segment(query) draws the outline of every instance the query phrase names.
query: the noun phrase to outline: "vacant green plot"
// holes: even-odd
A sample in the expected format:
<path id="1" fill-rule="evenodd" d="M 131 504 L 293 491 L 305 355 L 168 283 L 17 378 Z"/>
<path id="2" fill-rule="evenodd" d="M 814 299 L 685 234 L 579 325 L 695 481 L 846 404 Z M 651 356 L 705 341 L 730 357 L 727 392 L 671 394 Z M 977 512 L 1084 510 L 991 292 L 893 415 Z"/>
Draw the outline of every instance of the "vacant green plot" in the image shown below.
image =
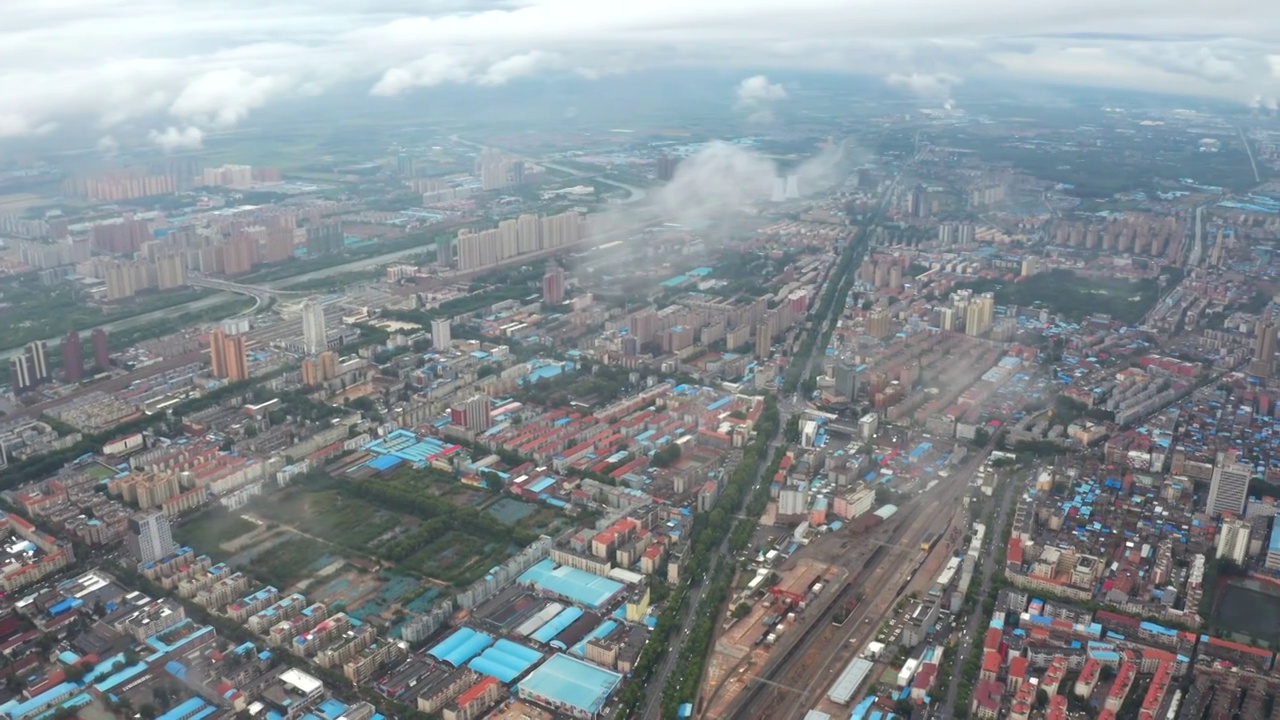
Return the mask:
<path id="1" fill-rule="evenodd" d="M 401 522 L 395 514 L 381 510 L 362 500 L 344 496 L 333 490 L 310 492 L 301 488 L 291 488 L 266 497 L 255 505 L 253 511 L 256 516 L 325 540 L 339 546 L 360 552 L 367 552 L 369 542 L 397 526 Z"/>
<path id="2" fill-rule="evenodd" d="M 91 463 L 81 471 L 92 479 L 100 481 L 112 478 L 117 474 L 116 470 L 99 463 Z"/>
<path id="3" fill-rule="evenodd" d="M 249 520 L 220 508 L 214 508 L 201 513 L 174 528 L 175 539 L 182 545 L 191 547 L 199 554 L 219 555 L 222 543 L 238 538 L 255 530 L 258 526 Z"/>
<path id="4" fill-rule="evenodd" d="M 505 525 L 514 526 L 538 511 L 538 506 L 511 498 L 501 498 L 486 509 L 487 512 Z"/>
<path id="5" fill-rule="evenodd" d="M 247 569 L 254 577 L 283 590 L 308 577 L 314 572 L 313 565 L 332 552 L 331 548 L 308 538 L 296 537 L 273 546 L 271 552 L 259 554 L 249 564 Z"/>
<path id="6" fill-rule="evenodd" d="M 502 543 L 490 542 L 462 532 L 450 531 L 398 564 L 399 569 L 417 572 L 425 576 L 449 583 L 457 587 L 464 587 L 485 575 L 490 569 L 506 560 L 510 556 L 509 548 Z"/>

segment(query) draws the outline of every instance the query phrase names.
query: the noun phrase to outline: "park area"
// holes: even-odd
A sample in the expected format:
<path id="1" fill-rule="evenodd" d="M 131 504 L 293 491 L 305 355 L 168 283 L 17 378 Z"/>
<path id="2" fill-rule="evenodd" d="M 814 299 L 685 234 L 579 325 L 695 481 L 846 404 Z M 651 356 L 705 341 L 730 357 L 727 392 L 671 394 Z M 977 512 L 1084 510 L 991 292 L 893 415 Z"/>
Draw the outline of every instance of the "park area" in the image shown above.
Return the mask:
<path id="1" fill-rule="evenodd" d="M 1280 587 L 1259 580 L 1235 578 L 1223 584 L 1214 614 L 1214 623 L 1222 632 L 1232 635 L 1231 639 L 1242 642 L 1254 641 L 1273 647 L 1280 646 Z"/>
<path id="2" fill-rule="evenodd" d="M 313 600 L 339 606 L 355 617 L 394 623 L 405 610 L 424 611 L 436 598 L 466 587 L 543 533 L 559 531 L 567 520 L 553 509 L 461 484 L 445 474 L 405 469 L 393 475 L 353 481 L 315 478 L 255 499 L 237 512 L 211 508 L 177 525 L 174 536 L 181 543 L 241 569 L 283 590 L 304 592 Z"/>

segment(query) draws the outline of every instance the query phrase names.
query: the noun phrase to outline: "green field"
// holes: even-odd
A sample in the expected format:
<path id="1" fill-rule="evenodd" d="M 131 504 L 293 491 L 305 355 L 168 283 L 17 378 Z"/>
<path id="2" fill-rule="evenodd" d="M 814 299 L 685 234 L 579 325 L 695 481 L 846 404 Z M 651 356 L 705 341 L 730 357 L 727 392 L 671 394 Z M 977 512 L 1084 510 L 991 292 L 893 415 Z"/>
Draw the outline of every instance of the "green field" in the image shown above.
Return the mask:
<path id="1" fill-rule="evenodd" d="M 200 513 L 175 527 L 173 533 L 175 538 L 181 545 L 192 547 L 197 554 L 207 554 L 214 557 L 220 557 L 225 554 L 221 549 L 222 543 L 238 538 L 255 530 L 258 526 L 251 521 L 218 507 Z"/>
<path id="2" fill-rule="evenodd" d="M 0 350 L 20 347 L 29 342 L 63 334 L 72 330 L 84 330 L 103 324 L 183 304 L 209 295 L 212 291 L 196 290 L 149 292 L 118 304 L 103 306 L 93 304 L 88 293 L 70 283 L 44 285 L 34 272 L 0 281 Z"/>
<path id="3" fill-rule="evenodd" d="M 401 524 L 401 518 L 394 513 L 382 510 L 362 500 L 345 496 L 335 490 L 310 491 L 301 487 L 292 487 L 267 496 L 254 503 L 251 511 L 254 516 L 326 541 L 340 547 L 364 554 L 369 554 L 369 544 L 376 538 Z"/>
<path id="4" fill-rule="evenodd" d="M 283 590 L 308 577 L 316 570 L 315 564 L 322 559 L 332 555 L 332 549 L 309 538 L 294 536 L 271 547 L 270 551 L 256 555 L 247 568 L 248 572 L 256 578 Z"/>

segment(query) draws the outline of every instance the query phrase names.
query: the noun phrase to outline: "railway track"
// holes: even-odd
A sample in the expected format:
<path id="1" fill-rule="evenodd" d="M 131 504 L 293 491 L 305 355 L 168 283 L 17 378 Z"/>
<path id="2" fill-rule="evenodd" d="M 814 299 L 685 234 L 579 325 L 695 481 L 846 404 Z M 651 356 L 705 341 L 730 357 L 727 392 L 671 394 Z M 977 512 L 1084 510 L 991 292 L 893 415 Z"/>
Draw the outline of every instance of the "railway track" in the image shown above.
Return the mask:
<path id="1" fill-rule="evenodd" d="M 894 546 L 911 527 L 923 508 L 918 506 L 906 512 L 887 542 L 876 546 L 857 573 L 842 589 L 839 596 L 823 611 L 809 622 L 795 643 L 772 661 L 765 671 L 754 678 L 755 684 L 738 702 L 737 707 L 730 717 L 742 720 L 780 717 L 778 704 L 785 699 L 784 693 L 800 693 L 807 696 L 820 676 L 804 672 L 808 667 L 803 662 L 797 665 L 793 661 L 808 654 L 817 640 L 831 627 L 834 616 L 849 600 L 857 596 L 888 555 L 907 552 Z M 850 633 L 866 615 L 868 605 L 865 601 L 858 606 L 861 613 L 847 617 L 845 623 L 850 624 Z M 809 682 L 800 687 L 793 683 L 801 683 L 807 675 Z"/>

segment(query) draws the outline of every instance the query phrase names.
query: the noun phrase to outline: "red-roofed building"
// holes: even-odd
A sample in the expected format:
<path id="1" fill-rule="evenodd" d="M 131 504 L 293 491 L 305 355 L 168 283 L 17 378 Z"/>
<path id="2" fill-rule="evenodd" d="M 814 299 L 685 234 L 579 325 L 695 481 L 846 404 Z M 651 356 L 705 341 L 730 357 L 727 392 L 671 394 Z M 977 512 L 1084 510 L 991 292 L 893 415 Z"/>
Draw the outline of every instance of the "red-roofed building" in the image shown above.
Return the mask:
<path id="1" fill-rule="evenodd" d="M 1002 634 L 1000 629 L 995 627 L 989 627 L 984 638 L 983 650 L 992 651 L 998 648 L 1002 638 Z"/>
<path id="2" fill-rule="evenodd" d="M 937 664 L 929 663 L 921 666 L 916 675 L 913 682 L 911 692 L 911 697 L 916 700 L 923 702 L 932 687 L 937 675 Z"/>
<path id="3" fill-rule="evenodd" d="M 502 684 L 494 677 L 485 675 L 482 679 L 458 696 L 456 700 L 444 709 L 443 716 L 446 720 L 473 720 L 479 717 L 493 705 L 497 703 L 502 694 Z"/>
<path id="4" fill-rule="evenodd" d="M 1105 708 L 1117 712 L 1123 704 L 1133 684 L 1137 671 L 1136 665 L 1131 662 L 1125 662 L 1121 664 L 1104 704 Z"/>
<path id="5" fill-rule="evenodd" d="M 995 680 L 998 676 L 1001 665 L 1001 659 L 999 653 L 993 650 L 987 650 L 983 657 L 980 675 L 980 679 L 991 680 Z"/>
<path id="6" fill-rule="evenodd" d="M 1007 566 L 1011 568 L 1016 572 L 1020 572 L 1023 561 L 1023 547 L 1021 538 L 1014 536 L 1010 537 L 1008 544 L 1007 557 Z"/>
<path id="7" fill-rule="evenodd" d="M 1074 694 L 1083 697 L 1087 697 L 1091 696 L 1100 677 L 1102 665 L 1100 661 L 1094 658 L 1089 658 L 1085 662 L 1075 683 L 1073 689 Z"/>
<path id="8" fill-rule="evenodd" d="M 1053 695 L 1050 701 L 1049 708 L 1046 714 L 1046 720 L 1067 720 L 1068 717 L 1067 712 L 1067 698 L 1062 695 Z"/>
<path id="9" fill-rule="evenodd" d="M 1018 654 L 1010 659 L 1008 672 L 1007 683 L 1012 691 L 1017 691 L 1026 680 L 1029 666 L 1029 661 L 1027 657 Z"/>
<path id="10" fill-rule="evenodd" d="M 1163 704 L 1173 677 L 1173 663 L 1167 661 L 1161 663 L 1154 676 L 1149 686 L 1139 713 L 1139 720 L 1154 720 Z"/>
<path id="11" fill-rule="evenodd" d="M 1001 699 L 1004 693 L 1005 686 L 1000 682 L 992 680 L 979 680 L 974 690 L 971 711 L 979 720 L 994 720 L 998 717 L 1001 705 Z"/>

